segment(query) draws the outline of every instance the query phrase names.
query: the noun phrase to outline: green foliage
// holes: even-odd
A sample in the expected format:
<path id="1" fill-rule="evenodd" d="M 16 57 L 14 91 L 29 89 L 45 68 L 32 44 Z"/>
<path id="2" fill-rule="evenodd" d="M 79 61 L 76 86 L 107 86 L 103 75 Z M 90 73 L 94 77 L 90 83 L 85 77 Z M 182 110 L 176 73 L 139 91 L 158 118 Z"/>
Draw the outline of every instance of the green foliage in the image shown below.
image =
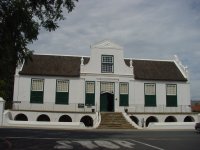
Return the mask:
<path id="1" fill-rule="evenodd" d="M 29 50 L 26 46 L 31 43 L 35 40 L 37 40 L 37 37 L 41 28 L 45 28 L 48 31 L 54 31 L 58 26 L 58 21 L 65 19 L 64 16 L 65 9 L 70 12 L 74 9 L 75 3 L 79 0 L 1 0 L 0 3 L 0 81 L 1 87 L 0 96 L 7 100 L 12 98 L 13 84 L 15 69 L 18 63 L 22 63 L 25 59 L 30 59 L 33 51 Z"/>

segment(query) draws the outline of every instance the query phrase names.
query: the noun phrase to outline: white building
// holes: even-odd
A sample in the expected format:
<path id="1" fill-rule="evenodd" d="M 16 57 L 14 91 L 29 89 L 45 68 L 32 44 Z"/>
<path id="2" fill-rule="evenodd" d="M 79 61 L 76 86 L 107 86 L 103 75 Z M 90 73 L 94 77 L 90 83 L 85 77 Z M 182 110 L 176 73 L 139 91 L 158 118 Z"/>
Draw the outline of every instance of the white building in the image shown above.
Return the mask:
<path id="1" fill-rule="evenodd" d="M 39 120 L 38 116 L 42 114 L 48 114 L 51 121 L 58 121 L 61 114 L 68 114 L 68 121 L 80 121 L 85 114 L 95 120 L 95 112 L 126 112 L 131 118 L 136 123 L 141 126 L 145 121 L 147 126 L 149 122 L 182 121 L 195 121 L 196 118 L 191 114 L 190 101 L 190 86 L 187 69 L 180 62 L 176 56 L 174 60 L 149 60 L 128 58 L 124 58 L 122 47 L 110 41 L 106 40 L 91 46 L 91 57 L 79 56 L 67 56 L 45 55 L 33 55 L 32 61 L 29 60 L 16 69 L 14 92 L 13 116 L 17 120 L 18 115 L 23 113 L 29 120 Z M 79 113 L 78 117 L 74 114 Z"/>

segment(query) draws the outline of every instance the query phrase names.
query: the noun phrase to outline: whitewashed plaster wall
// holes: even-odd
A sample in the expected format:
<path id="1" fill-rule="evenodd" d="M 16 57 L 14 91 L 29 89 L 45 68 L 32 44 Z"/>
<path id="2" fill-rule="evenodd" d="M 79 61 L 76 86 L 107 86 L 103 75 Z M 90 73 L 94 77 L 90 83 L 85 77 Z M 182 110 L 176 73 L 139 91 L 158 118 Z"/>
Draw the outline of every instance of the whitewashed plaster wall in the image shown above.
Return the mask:
<path id="1" fill-rule="evenodd" d="M 143 120 L 145 125 L 147 119 L 150 117 L 154 117 L 156 118 L 158 122 L 165 122 L 165 119 L 170 116 L 172 116 L 177 119 L 177 122 L 184 122 L 184 119 L 188 116 L 192 117 L 194 120 L 194 122 L 198 122 L 198 115 L 196 114 L 190 114 L 192 113 L 184 114 L 175 114 L 171 113 L 165 114 L 154 114 L 148 113 L 150 114 L 129 114 L 129 118 L 131 116 L 135 116 L 138 120 L 139 126 L 143 126 L 142 125 Z"/>
<path id="2" fill-rule="evenodd" d="M 72 78 L 57 78 L 60 79 L 66 79 L 70 81 L 69 88 L 69 104 L 74 104 L 74 106 L 70 105 L 55 105 L 56 81 L 56 77 L 45 77 L 44 85 L 44 101 L 45 107 L 40 104 L 30 104 L 30 96 L 31 78 L 44 78 L 39 76 L 21 76 L 16 78 L 15 83 L 14 97 L 14 101 L 20 101 L 21 103 L 14 104 L 21 108 L 39 109 L 48 110 L 63 110 L 74 111 L 75 104 L 81 103 L 85 103 L 85 81 L 95 81 L 95 103 L 97 107 L 97 111 L 100 110 L 100 84 L 102 81 L 107 82 L 114 82 L 115 84 L 114 98 L 115 104 L 115 111 L 117 112 L 124 111 L 124 107 L 119 107 L 119 82 L 129 82 L 129 106 L 132 107 L 134 105 L 143 109 L 144 105 L 144 83 L 156 83 L 156 98 L 157 106 L 161 105 L 166 106 L 166 85 L 170 82 L 156 82 L 152 81 L 152 82 L 137 81 L 127 77 L 117 76 L 115 78 L 101 75 L 97 76 L 90 76 L 81 76 L 81 78 L 74 79 Z M 177 84 L 177 100 L 179 106 L 184 105 L 190 105 L 190 99 L 189 84 L 185 84 L 177 82 L 173 82 L 173 84 Z M 153 113 L 155 108 L 149 108 Z M 19 82 L 16 81 L 19 80 Z M 188 110 L 185 111 L 188 112 Z"/>
<path id="3" fill-rule="evenodd" d="M 29 122 L 30 121 L 37 121 L 37 119 L 40 115 L 44 114 L 48 116 L 49 117 L 51 122 L 58 122 L 60 117 L 64 115 L 67 115 L 71 117 L 73 123 L 74 122 L 80 122 L 81 118 L 85 116 L 90 116 L 94 121 L 94 123 L 96 123 L 95 121 L 97 121 L 98 117 L 97 119 L 97 114 L 95 113 L 86 113 L 88 114 L 80 113 L 67 113 L 51 112 L 44 112 L 36 111 L 38 112 L 20 111 L 10 111 L 12 115 L 12 118 L 10 119 L 15 120 L 13 119 L 17 116 L 15 115 L 21 114 L 25 114 L 27 117 Z"/>
<path id="4" fill-rule="evenodd" d="M 81 74 L 87 73 L 88 74 L 102 74 L 101 71 L 101 56 L 104 55 L 113 55 L 114 57 L 114 73 L 106 73 L 104 74 L 121 75 L 133 75 L 133 71 L 132 67 L 129 67 L 125 64 L 124 59 L 123 49 L 121 47 L 114 43 L 108 40 L 106 40 L 101 42 L 100 42 L 92 46 L 91 47 L 91 53 L 90 62 L 89 60 L 88 64 L 84 65 L 81 66 Z"/>
<path id="5" fill-rule="evenodd" d="M 18 76 L 18 74 L 15 78 L 14 96 L 13 98 L 14 104 L 14 108 L 17 109 L 24 109 L 29 110 L 27 109 L 34 110 L 50 110 L 61 111 L 59 110 L 68 111 L 73 111 L 78 108 L 78 103 L 84 103 L 85 101 L 85 90 L 84 86 L 85 84 L 84 80 L 77 78 L 66 78 L 58 77 L 38 76 Z M 62 79 L 69 80 L 69 105 L 57 105 L 55 104 L 56 84 L 56 80 L 58 79 Z M 44 92 L 43 103 L 45 104 L 36 104 L 30 103 L 31 83 L 31 79 L 36 79 L 36 78 L 40 79 L 44 79 Z"/>
<path id="6" fill-rule="evenodd" d="M 190 105 L 190 95 L 189 84 L 185 83 L 177 82 L 168 82 L 150 81 L 141 81 L 135 80 L 134 87 L 133 89 L 135 94 L 134 99 L 135 99 L 134 104 L 144 104 L 144 84 L 147 83 L 155 83 L 156 85 L 156 95 L 157 105 L 166 105 L 166 84 L 176 84 L 177 86 L 177 97 L 178 105 Z"/>

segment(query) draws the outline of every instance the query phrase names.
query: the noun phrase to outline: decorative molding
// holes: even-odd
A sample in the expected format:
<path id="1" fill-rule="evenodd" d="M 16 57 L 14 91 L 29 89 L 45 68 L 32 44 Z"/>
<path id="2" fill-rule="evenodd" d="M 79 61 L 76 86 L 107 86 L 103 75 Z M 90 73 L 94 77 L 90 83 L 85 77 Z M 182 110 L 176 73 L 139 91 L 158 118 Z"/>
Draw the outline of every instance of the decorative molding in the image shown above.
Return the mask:
<path id="1" fill-rule="evenodd" d="M 99 42 L 91 46 L 91 48 L 106 49 L 111 49 L 122 50 L 122 47 L 115 43 L 109 40 L 106 40 Z"/>
<path id="2" fill-rule="evenodd" d="M 81 66 L 85 65 L 84 64 L 84 58 L 82 56 L 81 61 Z"/>
<path id="3" fill-rule="evenodd" d="M 175 62 L 178 66 L 180 70 L 186 78 L 189 78 L 188 67 L 183 65 L 181 61 L 180 60 L 177 55 L 174 55 L 174 60 Z"/>
<path id="4" fill-rule="evenodd" d="M 130 60 L 129 64 L 130 62 L 130 67 L 133 68 L 133 64 L 132 66 L 133 62 L 133 60 L 131 58 Z"/>

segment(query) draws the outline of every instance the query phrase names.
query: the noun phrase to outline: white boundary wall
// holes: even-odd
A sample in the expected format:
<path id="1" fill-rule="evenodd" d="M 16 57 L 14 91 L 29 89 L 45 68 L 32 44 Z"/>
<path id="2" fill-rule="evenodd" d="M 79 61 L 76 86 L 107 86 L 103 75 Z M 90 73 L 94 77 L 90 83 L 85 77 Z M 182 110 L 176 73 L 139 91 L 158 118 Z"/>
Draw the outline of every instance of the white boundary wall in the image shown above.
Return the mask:
<path id="1" fill-rule="evenodd" d="M 34 128 L 32 127 L 37 128 L 59 128 L 64 129 L 68 128 L 73 129 L 71 128 L 75 129 L 73 128 L 80 129 L 85 129 L 85 125 L 81 122 L 46 122 L 30 121 L 16 121 L 12 120 L 12 117 L 11 112 L 7 111 L 5 111 L 4 114 L 4 119 L 3 126 L 12 127 L 19 127 Z"/>
<path id="2" fill-rule="evenodd" d="M 0 126 L 2 126 L 3 122 L 3 116 L 4 108 L 5 100 L 4 102 L 3 98 L 0 97 Z"/>
<path id="3" fill-rule="evenodd" d="M 171 113 L 162 114 L 156 113 L 149 113 L 144 114 L 142 113 L 138 114 L 132 113 L 133 114 L 128 114 L 129 117 L 133 116 L 137 118 L 138 120 L 138 126 L 143 127 L 145 128 L 146 126 L 146 122 L 149 117 L 154 117 L 159 122 L 155 122 L 157 125 L 157 123 L 160 124 L 158 123 L 164 124 L 162 123 L 166 124 L 165 119 L 170 116 L 174 117 L 177 121 L 178 122 L 172 122 L 175 123 L 186 123 L 187 125 L 187 122 L 184 122 L 184 119 L 188 116 L 193 118 L 194 120 L 195 121 L 191 123 L 198 122 L 200 121 L 200 114 L 188 113 L 179 114 Z M 150 121 L 149 125 L 149 127 L 151 123 Z M 159 126 L 158 127 L 159 129 Z"/>
<path id="4" fill-rule="evenodd" d="M 48 112 L 30 111 L 17 111 L 5 110 L 3 114 L 3 121 L 2 126 L 13 127 L 28 127 L 47 128 L 56 128 L 69 129 L 73 128 L 80 129 L 87 129 L 95 128 L 98 126 L 100 119 L 99 113 L 70 113 Z M 83 116 L 88 116 L 92 118 L 93 120 L 93 127 L 85 127 L 85 125 L 81 122 L 80 121 Z M 50 122 L 38 122 L 37 119 L 40 115 L 44 115 L 43 114 L 48 116 L 50 120 Z M 24 114 L 28 119 L 28 121 L 15 121 L 15 117 L 19 114 Z M 59 118 L 64 115 L 68 115 L 72 120 L 72 122 L 59 122 Z"/>
<path id="5" fill-rule="evenodd" d="M 148 125 L 147 129 L 196 129 L 194 128 L 196 123 L 197 122 L 167 122 L 169 123 L 163 122 L 159 122 L 161 123 L 149 123 L 149 127 Z"/>

